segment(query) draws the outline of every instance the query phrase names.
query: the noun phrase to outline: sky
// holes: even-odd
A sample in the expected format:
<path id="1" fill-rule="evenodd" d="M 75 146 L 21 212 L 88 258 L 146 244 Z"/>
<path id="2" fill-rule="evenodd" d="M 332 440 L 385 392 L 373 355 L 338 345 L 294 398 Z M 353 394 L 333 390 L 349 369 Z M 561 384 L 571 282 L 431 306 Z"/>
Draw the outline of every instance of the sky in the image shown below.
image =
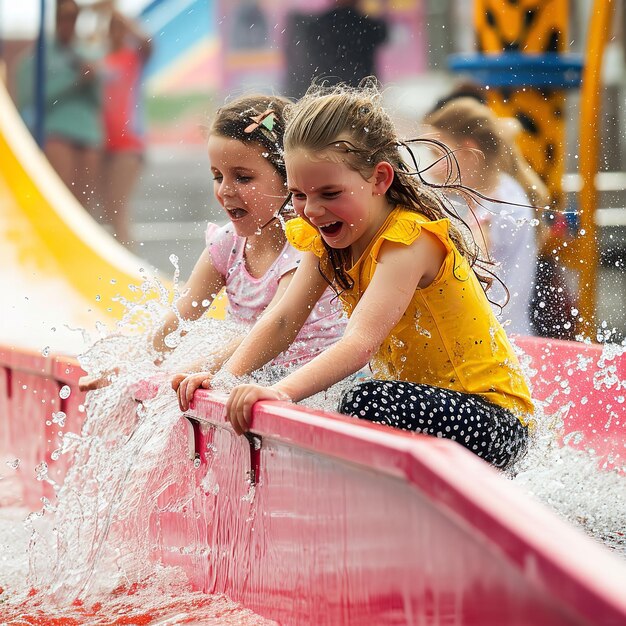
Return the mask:
<path id="1" fill-rule="evenodd" d="M 0 0 L 0 38 L 12 38 L 18 36 L 34 36 L 37 30 L 39 21 L 40 0 Z M 151 0 L 117 0 L 118 9 L 131 16 L 135 15 Z M 56 4 L 54 0 L 46 0 L 47 10 L 51 14 Z M 86 5 L 90 4 L 90 0 L 78 0 L 80 4 Z"/>

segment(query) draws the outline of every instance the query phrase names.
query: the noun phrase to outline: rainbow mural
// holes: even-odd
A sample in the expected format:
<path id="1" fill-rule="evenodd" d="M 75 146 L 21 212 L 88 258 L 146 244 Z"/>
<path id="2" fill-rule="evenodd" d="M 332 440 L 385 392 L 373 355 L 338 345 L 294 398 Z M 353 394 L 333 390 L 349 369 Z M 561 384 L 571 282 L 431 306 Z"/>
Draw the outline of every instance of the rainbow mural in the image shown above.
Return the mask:
<path id="1" fill-rule="evenodd" d="M 154 37 L 154 54 L 146 70 L 146 87 L 149 93 L 157 95 L 190 92 L 226 94 L 253 88 L 282 92 L 285 80 L 285 58 L 290 34 L 289 23 L 296 15 L 311 16 L 329 7 L 331 3 L 326 0 L 155 0 L 142 11 L 140 18 L 143 26 Z M 388 42 L 381 49 L 378 60 L 380 78 L 384 82 L 396 82 L 426 70 L 426 45 L 425 11 L 421 0 L 398 0 L 391 3 L 380 0 L 370 0 L 365 7 L 368 14 L 386 19 L 389 30 Z M 299 42 L 290 41 L 297 46 Z"/>

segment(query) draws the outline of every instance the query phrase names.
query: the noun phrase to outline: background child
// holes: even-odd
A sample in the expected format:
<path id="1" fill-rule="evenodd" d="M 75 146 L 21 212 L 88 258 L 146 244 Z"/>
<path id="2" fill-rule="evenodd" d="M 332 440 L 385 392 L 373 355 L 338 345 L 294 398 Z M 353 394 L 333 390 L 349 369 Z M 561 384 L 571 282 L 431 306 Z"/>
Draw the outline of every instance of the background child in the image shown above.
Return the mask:
<path id="1" fill-rule="evenodd" d="M 132 239 L 130 230 L 129 201 L 142 170 L 145 147 L 143 120 L 143 104 L 141 78 L 144 67 L 151 55 L 152 45 L 149 36 L 141 30 L 138 24 L 112 7 L 108 31 L 109 49 L 104 59 L 105 75 L 103 94 L 103 117 L 105 133 L 102 194 L 104 199 L 104 209 L 113 226 L 118 241 L 129 245 Z"/>
<path id="2" fill-rule="evenodd" d="M 236 99 L 218 110 L 209 131 L 208 152 L 216 197 L 228 216 L 230 222 L 219 228 L 211 224 L 207 232 L 207 246 L 196 263 L 183 293 L 154 336 L 154 347 L 160 352 L 170 350 L 176 342 L 167 345 L 166 337 L 186 321 L 198 319 L 211 305 L 216 296 L 224 286 L 228 299 L 227 319 L 248 327 L 277 302 L 285 291 L 302 256 L 287 243 L 279 215 L 287 199 L 285 166 L 283 159 L 283 108 L 289 101 L 284 98 L 252 95 Z M 330 302 L 334 294 L 328 289 L 310 311 L 299 335 L 291 347 L 273 361 L 275 365 L 292 366 L 307 361 L 339 338 L 345 326 L 345 320 L 338 302 Z M 232 353 L 245 333 L 240 333 L 237 338 L 217 348 L 211 356 L 211 366 L 217 370 Z M 92 389 L 103 385 L 102 377 L 86 378 L 82 380 L 82 389 Z M 204 355 L 205 364 L 210 355 Z"/>
<path id="3" fill-rule="evenodd" d="M 285 143 L 288 183 L 298 217 L 287 223 L 287 237 L 306 254 L 282 300 L 262 317 L 224 367 L 236 377 L 255 370 L 288 346 L 330 281 L 337 290 L 350 319 L 343 337 L 306 365 L 268 388 L 253 384 L 238 385 L 229 396 L 227 412 L 236 432 L 248 430 L 253 404 L 262 399 L 298 401 L 328 387 L 370 363 L 374 378 L 355 385 L 342 399 L 339 411 L 364 419 L 454 440 L 500 468 L 517 458 L 525 449 L 532 406 L 527 385 L 506 334 L 496 319 L 473 267 L 474 260 L 461 235 L 445 217 L 446 209 L 439 198 L 414 179 L 402 158 L 393 123 L 379 104 L 380 94 L 373 88 L 354 90 L 340 88 L 329 92 L 314 90 L 289 109 Z M 179 402 L 184 411 L 203 379 L 200 373 L 178 387 Z"/>
<path id="4" fill-rule="evenodd" d="M 76 24 L 82 9 L 74 0 L 59 0 L 56 4 L 54 36 L 46 43 L 45 57 L 44 134 L 44 151 L 47 158 L 63 182 L 85 208 L 94 208 L 94 191 L 100 171 L 100 154 L 103 138 L 101 119 L 101 86 L 100 55 L 78 38 L 76 32 Z M 21 61 L 18 76 L 18 99 L 20 110 L 31 131 L 35 132 L 36 95 L 34 91 L 34 83 L 36 55 L 33 50 Z"/>
<path id="5" fill-rule="evenodd" d="M 538 225 L 543 222 L 541 209 L 551 201 L 547 188 L 525 159 L 515 144 L 515 136 L 519 126 L 515 120 L 499 118 L 487 107 L 474 98 L 465 97 L 453 99 L 426 115 L 423 121 L 436 130 L 440 140 L 454 152 L 462 183 L 499 203 L 484 199 L 468 199 L 473 216 L 464 216 L 465 221 L 474 229 L 474 238 L 486 256 L 498 264 L 497 273 L 509 292 L 510 298 L 502 314 L 507 332 L 528 335 L 532 334 L 530 304 L 535 282 L 538 242 Z M 497 293 L 490 299 L 502 303 L 506 301 L 506 293 Z"/>

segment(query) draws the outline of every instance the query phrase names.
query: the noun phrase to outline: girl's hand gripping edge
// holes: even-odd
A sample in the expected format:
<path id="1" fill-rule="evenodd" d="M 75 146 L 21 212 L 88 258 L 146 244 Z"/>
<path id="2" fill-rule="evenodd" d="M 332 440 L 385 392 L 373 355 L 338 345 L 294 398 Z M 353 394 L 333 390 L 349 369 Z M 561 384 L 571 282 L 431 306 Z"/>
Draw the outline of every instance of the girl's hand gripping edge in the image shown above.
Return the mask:
<path id="1" fill-rule="evenodd" d="M 211 388 L 211 384 L 213 376 L 213 372 L 200 372 L 192 374 L 178 374 L 174 376 L 171 382 L 172 389 L 177 393 L 178 400 L 181 411 L 188 411 L 195 392 L 199 388 L 207 389 Z"/>
<path id="2" fill-rule="evenodd" d="M 240 435 L 248 431 L 250 427 L 253 407 L 256 402 L 264 400 L 291 402 L 291 398 L 288 397 L 286 393 L 274 387 L 264 387 L 260 385 L 252 384 L 244 384 L 235 387 L 230 394 L 226 404 L 226 414 L 236 434 Z"/>

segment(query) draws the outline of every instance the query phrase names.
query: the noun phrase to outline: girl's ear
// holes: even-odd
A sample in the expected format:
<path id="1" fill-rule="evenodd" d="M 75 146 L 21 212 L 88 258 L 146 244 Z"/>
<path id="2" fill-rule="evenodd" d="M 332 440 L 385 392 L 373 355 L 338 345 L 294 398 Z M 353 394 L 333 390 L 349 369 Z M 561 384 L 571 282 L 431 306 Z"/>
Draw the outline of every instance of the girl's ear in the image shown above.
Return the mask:
<path id="1" fill-rule="evenodd" d="M 372 176 L 373 186 L 373 193 L 376 195 L 384 195 L 392 184 L 395 174 L 395 172 L 391 164 L 385 161 L 381 161 L 376 165 Z"/>

